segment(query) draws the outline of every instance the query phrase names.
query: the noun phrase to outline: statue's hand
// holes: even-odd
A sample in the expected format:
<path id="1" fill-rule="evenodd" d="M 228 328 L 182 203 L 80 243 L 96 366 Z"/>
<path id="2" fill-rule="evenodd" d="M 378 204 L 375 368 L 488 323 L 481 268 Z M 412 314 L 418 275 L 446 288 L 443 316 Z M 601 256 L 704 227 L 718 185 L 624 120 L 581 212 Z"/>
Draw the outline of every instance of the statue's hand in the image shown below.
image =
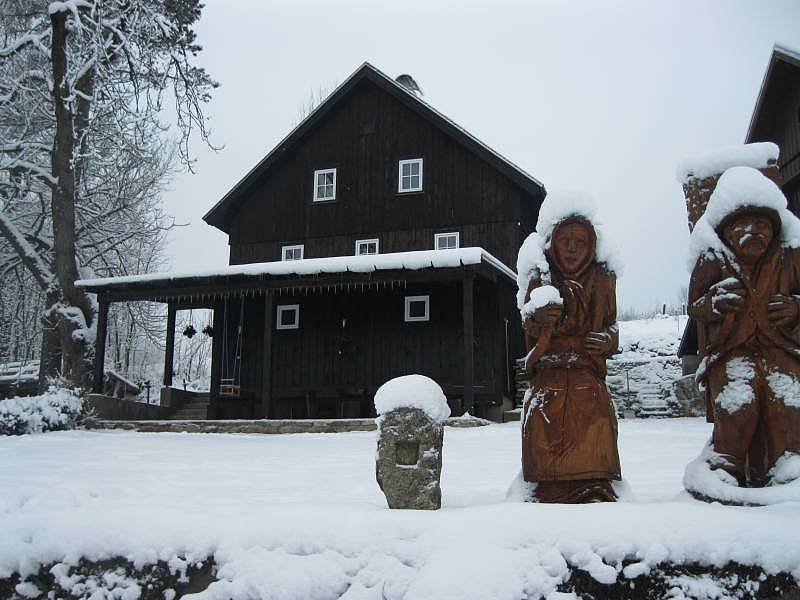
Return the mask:
<path id="1" fill-rule="evenodd" d="M 613 350 L 612 345 L 612 338 L 607 332 L 589 332 L 585 339 L 585 350 L 591 354 L 608 354 Z"/>
<path id="2" fill-rule="evenodd" d="M 782 326 L 789 325 L 797 321 L 798 315 L 798 298 L 788 296 L 781 294 L 776 294 L 771 296 L 767 306 L 767 315 L 770 322 L 775 325 Z"/>
<path id="3" fill-rule="evenodd" d="M 561 319 L 563 312 L 562 306 L 557 304 L 548 304 L 535 310 L 532 316 L 532 320 L 540 326 L 553 327 Z"/>
<path id="4" fill-rule="evenodd" d="M 712 309 L 716 312 L 722 314 L 739 312 L 743 308 L 747 290 L 737 279 L 729 278 L 711 286 L 708 292 L 711 298 Z"/>

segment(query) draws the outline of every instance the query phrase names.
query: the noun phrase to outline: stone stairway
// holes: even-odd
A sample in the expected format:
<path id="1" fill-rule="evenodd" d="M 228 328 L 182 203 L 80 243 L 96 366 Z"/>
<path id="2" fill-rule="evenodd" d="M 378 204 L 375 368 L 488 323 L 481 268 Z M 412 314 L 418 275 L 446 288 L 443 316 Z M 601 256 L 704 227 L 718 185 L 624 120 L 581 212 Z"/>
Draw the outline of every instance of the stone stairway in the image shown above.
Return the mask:
<path id="1" fill-rule="evenodd" d="M 669 414 L 669 410 L 667 406 L 666 402 L 661 393 L 661 388 L 658 384 L 646 383 L 641 386 L 638 393 L 639 409 L 640 416 L 665 416 Z"/>
<path id="2" fill-rule="evenodd" d="M 208 415 L 209 395 L 205 395 L 199 395 L 185 401 L 180 408 L 175 411 L 168 419 L 172 420 L 190 421 L 197 420 L 206 420 Z"/>

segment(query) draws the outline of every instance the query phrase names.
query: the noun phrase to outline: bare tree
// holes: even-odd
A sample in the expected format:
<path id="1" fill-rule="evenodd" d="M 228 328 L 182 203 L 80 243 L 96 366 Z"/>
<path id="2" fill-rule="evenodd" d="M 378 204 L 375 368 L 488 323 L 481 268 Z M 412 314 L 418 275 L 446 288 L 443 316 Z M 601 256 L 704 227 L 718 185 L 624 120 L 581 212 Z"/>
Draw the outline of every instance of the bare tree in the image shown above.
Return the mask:
<path id="1" fill-rule="evenodd" d="M 87 384 L 98 310 L 89 295 L 74 285 L 82 269 L 90 266 L 103 275 L 125 271 L 128 244 L 140 243 L 143 230 L 156 237 L 169 227 L 157 201 L 159 189 L 168 175 L 173 152 L 162 152 L 170 131 L 159 121 L 166 100 L 174 101 L 177 138 L 175 152 L 186 165 L 190 164 L 188 143 L 194 130 L 207 142 L 208 132 L 202 109 L 216 83 L 193 62 L 199 50 L 192 28 L 201 15 L 199 0 L 70 0 L 50 2 L 39 0 L 5 0 L 0 9 L 0 230 L 19 263 L 25 267 L 47 298 L 42 337 L 42 378 L 54 375 L 59 367 L 75 384 Z"/>

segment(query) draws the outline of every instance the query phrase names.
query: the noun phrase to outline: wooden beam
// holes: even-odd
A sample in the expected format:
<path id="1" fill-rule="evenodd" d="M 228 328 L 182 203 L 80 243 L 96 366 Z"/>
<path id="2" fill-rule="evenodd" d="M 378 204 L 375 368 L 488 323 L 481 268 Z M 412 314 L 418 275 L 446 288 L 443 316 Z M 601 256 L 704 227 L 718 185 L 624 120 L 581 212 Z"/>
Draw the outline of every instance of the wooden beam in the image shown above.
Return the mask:
<path id="1" fill-rule="evenodd" d="M 498 366 L 497 375 L 495 379 L 497 386 L 497 395 L 499 400 L 504 395 L 511 396 L 510 373 L 510 322 L 509 315 L 505 312 L 506 308 L 510 306 L 508 299 L 510 293 L 502 286 L 495 286 L 496 296 L 495 300 L 496 304 L 496 321 L 500 329 L 499 338 L 499 342 L 496 347 L 498 351 Z"/>
<path id="2" fill-rule="evenodd" d="M 169 303 L 168 308 L 166 339 L 163 382 L 164 387 L 168 387 L 172 386 L 173 380 L 174 358 L 176 315 L 177 310 L 175 304 Z"/>
<path id="3" fill-rule="evenodd" d="M 474 273 L 468 269 L 464 274 L 463 281 L 463 325 L 464 379 L 463 407 L 465 411 L 472 412 L 474 403 L 474 391 L 473 387 L 474 381 Z"/>
<path id="4" fill-rule="evenodd" d="M 97 394 L 102 394 L 103 390 L 105 369 L 104 368 L 107 334 L 107 326 L 109 307 L 109 303 L 104 301 L 99 301 L 99 307 L 95 346 L 95 355 L 93 381 L 93 392 Z"/>
<path id="5" fill-rule="evenodd" d="M 117 284 L 112 287 L 88 286 L 84 289 L 112 301 L 143 301 L 172 302 L 185 307 L 206 305 L 216 297 L 227 295 L 237 296 L 246 293 L 263 293 L 269 290 L 281 290 L 292 291 L 309 288 L 328 289 L 335 286 L 376 284 L 457 281 L 462 279 L 465 270 L 490 278 L 495 270 L 481 263 L 459 267 L 415 270 L 392 270 L 363 273 L 351 272 L 298 276 L 233 276 L 188 278 L 183 281 Z"/>
<path id="6" fill-rule="evenodd" d="M 212 326 L 213 330 L 212 343 L 211 378 L 209 400 L 209 407 L 207 417 L 213 419 L 218 417 L 217 410 L 218 412 L 221 378 L 222 356 L 222 343 L 223 337 L 226 333 L 223 328 L 224 326 L 224 301 L 220 301 L 215 302 L 212 320 Z"/>
<path id="7" fill-rule="evenodd" d="M 270 293 L 266 293 L 264 300 L 263 350 L 262 377 L 261 408 L 261 417 L 267 419 L 272 418 L 272 382 L 271 378 L 272 364 L 273 313 L 274 311 L 274 296 Z"/>

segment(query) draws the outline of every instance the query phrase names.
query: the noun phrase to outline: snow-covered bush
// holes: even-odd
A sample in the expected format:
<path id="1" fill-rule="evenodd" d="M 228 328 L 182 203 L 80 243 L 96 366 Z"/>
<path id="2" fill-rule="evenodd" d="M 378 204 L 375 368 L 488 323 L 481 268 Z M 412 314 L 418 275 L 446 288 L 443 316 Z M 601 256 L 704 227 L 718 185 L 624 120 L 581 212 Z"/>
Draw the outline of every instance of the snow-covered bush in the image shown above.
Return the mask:
<path id="1" fill-rule="evenodd" d="M 39 396 L 27 397 L 18 397 L 0 400 L 0 435 L 18 435 L 68 429 L 74 428 L 83 412 L 83 401 L 74 391 L 57 387 L 51 387 L 48 391 Z"/>

